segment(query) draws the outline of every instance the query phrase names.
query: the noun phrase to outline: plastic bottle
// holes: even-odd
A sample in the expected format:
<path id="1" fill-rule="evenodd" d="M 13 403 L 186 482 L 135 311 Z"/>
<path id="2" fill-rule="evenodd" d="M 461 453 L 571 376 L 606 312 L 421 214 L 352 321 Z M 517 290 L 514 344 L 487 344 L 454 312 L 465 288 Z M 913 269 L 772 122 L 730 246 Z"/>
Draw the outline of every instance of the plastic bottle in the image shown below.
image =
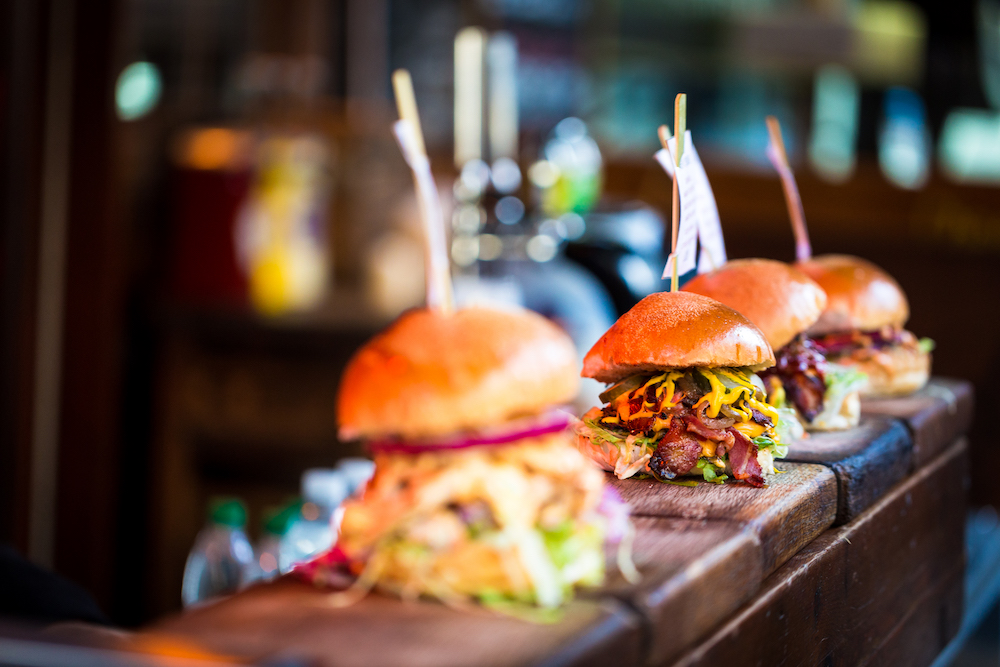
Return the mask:
<path id="1" fill-rule="evenodd" d="M 209 522 L 199 533 L 186 562 L 182 586 L 182 602 L 186 606 L 214 597 L 236 592 L 247 579 L 247 572 L 254 560 L 252 548 L 244 531 L 246 520 L 246 508 L 241 500 L 234 498 L 215 498 L 210 503 Z"/>
<path id="2" fill-rule="evenodd" d="M 302 493 L 304 500 L 298 516 L 290 525 L 281 542 L 279 558 L 279 569 L 281 573 L 289 572 L 294 566 L 311 558 L 330 548 L 335 541 L 339 524 L 338 508 L 349 494 L 349 484 L 343 472 L 333 469 L 311 469 L 302 474 Z"/>
<path id="3" fill-rule="evenodd" d="M 374 462 L 369 459 L 357 457 L 349 457 L 340 460 L 337 465 L 337 469 L 343 476 L 347 482 L 347 487 L 348 495 L 351 496 L 357 493 L 366 486 L 367 483 L 374 473 L 375 467 Z"/>
<path id="4" fill-rule="evenodd" d="M 282 541 L 292 523 L 300 514 L 302 504 L 301 500 L 296 501 L 285 506 L 266 513 L 260 540 L 255 548 L 255 568 L 259 573 L 257 577 L 265 581 L 275 578 L 280 574 L 279 563 Z"/>

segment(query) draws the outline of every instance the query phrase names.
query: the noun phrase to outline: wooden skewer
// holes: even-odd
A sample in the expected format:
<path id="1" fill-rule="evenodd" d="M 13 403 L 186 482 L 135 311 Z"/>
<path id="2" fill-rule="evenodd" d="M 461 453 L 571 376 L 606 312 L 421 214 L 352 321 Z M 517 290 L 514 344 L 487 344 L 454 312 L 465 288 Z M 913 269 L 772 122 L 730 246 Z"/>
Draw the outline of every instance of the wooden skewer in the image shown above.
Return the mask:
<path id="1" fill-rule="evenodd" d="M 426 156 L 426 150 L 410 73 L 405 69 L 398 69 L 393 72 L 392 81 L 398 111 L 400 118 L 409 122 L 412 127 L 420 154 Z"/>
<path id="2" fill-rule="evenodd" d="M 437 189 L 426 153 L 411 77 L 408 71 L 401 69 L 394 72 L 392 78 L 397 105 L 401 119 L 396 130 L 401 149 L 412 170 L 425 232 L 426 297 L 428 308 L 447 314 L 454 311 L 454 298 L 444 221 Z"/>
<path id="3" fill-rule="evenodd" d="M 679 280 L 676 254 L 678 239 L 680 212 L 679 185 L 678 187 L 677 169 L 675 168 L 672 183 L 672 239 L 671 252 L 673 259 L 671 282 L 671 292 L 677 292 L 679 288 Z M 675 97 L 674 121 L 675 135 L 675 166 L 679 168 L 683 151 L 683 142 L 686 129 L 686 94 L 680 93 Z"/>
<path id="4" fill-rule="evenodd" d="M 811 246 L 800 195 L 788 159 L 779 122 L 777 118 L 773 115 L 766 118 L 771 144 L 780 164 L 775 165 L 781 177 L 784 194 L 792 225 L 796 243 L 796 257 L 798 261 L 804 261 L 811 258 Z"/>
<path id="5" fill-rule="evenodd" d="M 658 128 L 658 137 L 660 141 L 663 148 L 669 150 L 669 140 L 671 136 L 670 128 L 665 123 Z"/>

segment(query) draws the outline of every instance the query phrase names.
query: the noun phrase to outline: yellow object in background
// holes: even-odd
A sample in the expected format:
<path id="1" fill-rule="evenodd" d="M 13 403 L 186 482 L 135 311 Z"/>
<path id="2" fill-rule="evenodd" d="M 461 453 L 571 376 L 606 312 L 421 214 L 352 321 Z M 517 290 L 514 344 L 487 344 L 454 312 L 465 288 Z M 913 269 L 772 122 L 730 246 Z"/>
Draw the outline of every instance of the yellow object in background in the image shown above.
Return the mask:
<path id="1" fill-rule="evenodd" d="M 251 302 L 257 310 L 266 315 L 276 315 L 315 307 L 325 295 L 330 273 L 330 259 L 326 240 L 329 150 L 317 137 L 306 135 L 272 135 L 259 144 L 256 159 L 256 176 L 237 228 L 237 247 L 249 280 Z"/>

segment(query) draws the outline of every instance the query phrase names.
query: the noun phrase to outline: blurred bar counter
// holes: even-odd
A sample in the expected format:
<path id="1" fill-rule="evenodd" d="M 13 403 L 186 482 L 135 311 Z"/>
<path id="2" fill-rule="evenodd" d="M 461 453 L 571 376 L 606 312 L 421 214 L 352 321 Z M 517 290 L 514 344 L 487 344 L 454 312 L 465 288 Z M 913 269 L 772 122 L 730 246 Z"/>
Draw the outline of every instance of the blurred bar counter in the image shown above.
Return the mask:
<path id="1" fill-rule="evenodd" d="M 177 310 L 161 320 L 162 335 L 150 470 L 150 563 L 144 574 L 152 613 L 160 614 L 177 607 L 185 558 L 201 525 L 208 498 L 214 495 L 237 495 L 248 500 L 252 527 L 257 527 L 264 506 L 281 504 L 298 492 L 301 471 L 313 467 L 330 467 L 337 459 L 359 453 L 356 445 L 340 444 L 336 437 L 336 393 L 342 368 L 356 348 L 387 324 L 386 318 L 369 311 L 360 295 L 334 291 L 316 313 L 265 319 L 250 311 Z"/>

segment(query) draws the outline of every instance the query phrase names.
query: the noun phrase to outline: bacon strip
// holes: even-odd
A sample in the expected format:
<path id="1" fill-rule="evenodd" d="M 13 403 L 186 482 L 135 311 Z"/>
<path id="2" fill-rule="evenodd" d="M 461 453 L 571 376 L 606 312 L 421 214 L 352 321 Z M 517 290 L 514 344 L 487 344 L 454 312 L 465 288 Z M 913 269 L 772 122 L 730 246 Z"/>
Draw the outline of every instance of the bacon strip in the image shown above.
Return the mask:
<path id="1" fill-rule="evenodd" d="M 697 463 L 702 451 L 701 445 L 697 439 L 687 431 L 683 422 L 675 418 L 666 434 L 657 444 L 656 450 L 649 461 L 649 466 L 653 473 L 662 478 L 671 479 L 689 472 Z"/>
<path id="2" fill-rule="evenodd" d="M 764 486 L 763 472 L 757 459 L 758 450 L 755 444 L 744 435 L 734 429 L 728 429 L 734 437 L 734 444 L 729 453 L 729 462 L 735 478 L 746 482 L 750 485 L 756 487 Z"/>
<path id="3" fill-rule="evenodd" d="M 759 373 L 765 384 L 769 384 L 768 378 L 775 377 L 779 379 L 785 390 L 787 400 L 795 406 L 807 421 L 811 421 L 822 411 L 826 388 L 824 373 L 827 362 L 810 339 L 805 339 L 801 335 L 776 352 L 776 365 Z"/>

